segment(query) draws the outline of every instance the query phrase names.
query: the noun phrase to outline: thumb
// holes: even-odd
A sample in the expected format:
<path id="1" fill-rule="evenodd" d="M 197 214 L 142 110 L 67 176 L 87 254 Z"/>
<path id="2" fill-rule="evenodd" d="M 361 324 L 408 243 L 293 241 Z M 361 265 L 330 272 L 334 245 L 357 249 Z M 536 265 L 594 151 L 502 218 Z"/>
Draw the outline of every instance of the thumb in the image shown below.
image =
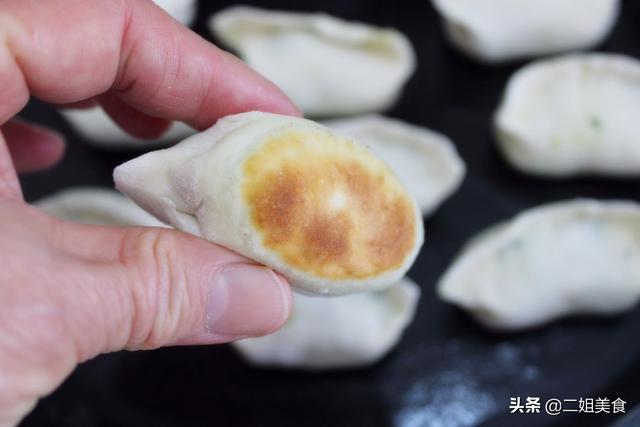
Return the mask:
<path id="1" fill-rule="evenodd" d="M 81 361 L 100 353 L 122 349 L 148 349 L 177 344 L 207 344 L 227 342 L 246 337 L 265 335 L 278 329 L 288 318 L 291 307 L 290 288 L 282 277 L 272 271 L 226 249 L 183 233 L 161 228 L 113 228 L 80 225 L 62 222 L 58 231 L 63 252 L 68 253 L 72 268 L 68 279 L 61 278 L 66 291 L 56 293 L 61 299 L 58 303 L 64 310 L 65 321 L 73 337 Z"/>
<path id="2" fill-rule="evenodd" d="M 29 411 L 38 399 L 52 391 L 69 374 L 76 364 L 102 353 L 124 349 L 147 349 L 176 344 L 206 344 L 226 342 L 244 337 L 263 335 L 278 329 L 286 320 L 291 310 L 291 292 L 284 279 L 272 271 L 219 246 L 173 230 L 156 228 L 125 228 L 79 225 L 51 218 L 21 202 L 0 199 L 0 248 L 4 248 L 0 280 L 0 426 L 12 425 Z"/>

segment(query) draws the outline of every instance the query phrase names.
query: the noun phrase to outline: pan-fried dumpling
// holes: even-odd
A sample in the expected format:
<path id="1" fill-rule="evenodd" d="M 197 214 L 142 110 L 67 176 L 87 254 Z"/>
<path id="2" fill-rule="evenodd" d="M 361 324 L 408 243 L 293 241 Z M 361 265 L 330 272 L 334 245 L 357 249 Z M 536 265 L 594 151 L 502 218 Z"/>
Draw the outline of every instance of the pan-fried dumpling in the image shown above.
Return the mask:
<path id="1" fill-rule="evenodd" d="M 116 191 L 97 187 L 78 187 L 65 190 L 46 197 L 35 202 L 34 206 L 51 215 L 61 219 L 85 224 L 127 226 L 152 226 L 167 227 L 131 201 Z"/>
<path id="2" fill-rule="evenodd" d="M 502 330 L 515 330 L 536 326 L 561 317 L 577 314 L 607 315 L 619 313 L 631 309 L 640 297 L 640 204 L 628 201 L 579 200 L 555 203 L 523 212 L 510 221 L 491 228 L 472 240 L 438 283 L 438 293 L 441 298 L 465 309 L 487 327 Z"/>
<path id="3" fill-rule="evenodd" d="M 403 86 L 415 69 L 415 61 L 413 49 L 407 38 L 396 30 L 346 21 L 324 14 L 267 11 L 251 7 L 237 6 L 223 10 L 212 17 L 210 26 L 215 35 L 225 44 L 239 54 L 249 65 L 279 86 L 308 116 L 334 116 L 386 110 L 395 102 Z"/>
<path id="4" fill-rule="evenodd" d="M 181 122 L 173 122 L 170 128 L 160 137 L 154 140 L 144 140 L 130 135 L 123 130 L 99 107 L 84 109 L 64 109 L 59 111 L 63 116 L 80 136 L 89 143 L 105 148 L 147 148 L 150 146 L 158 146 L 167 145 L 172 142 L 176 142 L 196 133 L 194 129 Z"/>
<path id="5" fill-rule="evenodd" d="M 326 126 L 342 134 L 348 135 L 362 141 L 382 159 L 388 163 L 401 181 L 414 196 L 423 214 L 429 215 L 460 186 L 465 173 L 465 166 L 450 139 L 443 135 L 425 128 L 409 124 L 402 121 L 375 115 L 368 115 L 355 118 L 343 119 L 325 122 Z"/>
<path id="6" fill-rule="evenodd" d="M 190 26 L 196 16 L 197 8 L 197 0 L 152 0 L 176 20 L 186 26 Z"/>
<path id="7" fill-rule="evenodd" d="M 620 0 L 439 0 L 431 0 L 434 6 L 443 18 L 446 34 L 451 43 L 463 52 L 476 59 L 491 63 L 589 48 L 598 44 L 606 38 L 616 21 L 620 7 Z"/>
<path id="8" fill-rule="evenodd" d="M 498 146 L 512 165 L 522 171 L 533 174 L 560 177 L 583 174 L 618 175 L 640 175 L 640 61 L 620 55 L 608 54 L 586 54 L 568 56 L 537 62 L 523 68 L 512 77 L 508 85 L 504 99 L 496 115 L 496 127 Z"/>
<path id="9" fill-rule="evenodd" d="M 285 325 L 275 333 L 264 337 L 247 339 L 234 342 L 233 346 L 248 362 L 256 365 L 298 369 L 316 370 L 360 367 L 372 364 L 384 357 L 398 342 L 404 330 L 410 323 L 414 316 L 421 289 L 408 278 L 404 278 L 392 287 L 383 291 L 328 298 L 311 297 L 294 294 L 294 311 Z"/>
<path id="10" fill-rule="evenodd" d="M 314 122 L 299 118 L 259 112 L 252 112 L 228 116 L 218 121 L 215 126 L 168 149 L 148 153 L 116 168 L 114 175 L 117 188 L 159 219 L 180 229 L 224 246 L 277 270 L 288 278 L 293 285 L 308 292 L 326 294 L 342 294 L 386 288 L 401 278 L 412 264 L 423 241 L 423 227 L 420 213 L 413 199 L 388 166 L 362 145 L 339 135 Z"/>

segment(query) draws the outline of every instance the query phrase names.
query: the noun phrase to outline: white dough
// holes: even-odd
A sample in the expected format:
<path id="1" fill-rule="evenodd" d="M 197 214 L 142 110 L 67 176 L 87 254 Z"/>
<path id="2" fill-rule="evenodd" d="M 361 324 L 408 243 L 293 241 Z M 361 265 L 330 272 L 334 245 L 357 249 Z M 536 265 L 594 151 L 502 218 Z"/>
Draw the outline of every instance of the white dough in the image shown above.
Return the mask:
<path id="1" fill-rule="evenodd" d="M 408 278 L 403 278 L 391 288 L 378 292 L 326 298 L 304 296 L 294 293 L 294 310 L 288 322 L 277 332 L 264 337 L 247 339 L 234 342 L 233 346 L 250 363 L 261 366 L 271 366 L 295 369 L 321 370 L 343 368 L 353 368 L 370 365 L 381 359 L 398 343 L 404 330 L 413 319 L 420 294 L 420 288 Z"/>
<path id="2" fill-rule="evenodd" d="M 196 16 L 197 10 L 197 0 L 153 0 L 156 4 L 166 11 L 170 15 L 179 22 L 186 26 L 190 26 L 193 22 Z"/>
<path id="3" fill-rule="evenodd" d="M 221 41 L 240 55 L 250 66 L 280 87 L 308 116 L 334 116 L 387 110 L 394 104 L 402 88 L 415 69 L 415 55 L 409 40 L 398 31 L 355 22 L 349 22 L 324 14 L 317 14 L 271 11 L 243 6 L 236 6 L 225 9 L 213 16 L 210 22 L 211 30 Z"/>
<path id="4" fill-rule="evenodd" d="M 628 57 L 612 54 L 582 54 L 566 56 L 534 63 L 523 68 L 512 77 L 507 87 L 503 102 L 496 114 L 496 128 L 498 144 L 508 161 L 519 170 L 532 174 L 561 177 L 583 174 L 616 175 L 640 175 L 640 62 Z"/>
<path id="5" fill-rule="evenodd" d="M 174 122 L 169 129 L 159 138 L 155 140 L 144 140 L 130 135 L 123 130 L 116 124 L 112 120 L 100 107 L 84 109 L 64 109 L 59 111 L 63 116 L 80 135 L 84 139 L 91 144 L 105 148 L 147 148 L 150 146 L 159 146 L 168 144 L 185 138 L 195 133 L 195 130 L 183 123 L 179 122 Z"/>
<path id="6" fill-rule="evenodd" d="M 326 126 L 340 133 L 349 135 L 363 142 L 392 167 L 398 177 L 414 196 L 423 214 L 428 215 L 434 212 L 442 202 L 457 190 L 465 176 L 465 164 L 458 154 L 452 141 L 444 135 L 425 128 L 394 119 L 375 115 L 356 117 L 325 122 Z"/>
<path id="7" fill-rule="evenodd" d="M 127 198 L 115 191 L 97 187 L 77 187 L 61 191 L 34 202 L 34 206 L 51 215 L 61 219 L 85 224 L 127 226 L 150 226 L 167 227 Z"/>
<path id="8" fill-rule="evenodd" d="M 517 330 L 536 326 L 561 317 L 578 314 L 608 315 L 627 311 L 635 305 L 640 297 L 640 204 L 629 201 L 602 201 L 580 199 L 550 204 L 523 212 L 508 222 L 492 227 L 472 240 L 439 281 L 437 290 L 440 297 L 467 310 L 487 327 L 500 330 Z"/>
<path id="9" fill-rule="evenodd" d="M 492 63 L 590 48 L 602 42 L 610 32 L 618 17 L 620 6 L 620 0 L 431 0 L 434 6 L 443 18 L 446 34 L 453 45 L 472 57 L 485 62 Z"/>
<path id="10" fill-rule="evenodd" d="M 209 130 L 193 136 L 173 147 L 145 154 L 116 168 L 114 175 L 117 188 L 159 219 L 177 228 L 222 245 L 279 271 L 297 287 L 311 293 L 342 294 L 387 288 L 401 278 L 412 264 L 423 241 L 422 219 L 414 200 L 388 167 L 364 146 L 311 121 L 299 118 L 258 112 L 251 112 L 225 117 Z"/>

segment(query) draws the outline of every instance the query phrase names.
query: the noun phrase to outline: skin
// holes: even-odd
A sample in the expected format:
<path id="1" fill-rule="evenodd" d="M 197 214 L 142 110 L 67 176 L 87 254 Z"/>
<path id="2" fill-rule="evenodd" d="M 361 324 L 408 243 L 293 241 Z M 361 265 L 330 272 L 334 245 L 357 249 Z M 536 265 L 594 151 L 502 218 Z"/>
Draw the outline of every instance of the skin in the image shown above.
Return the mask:
<path id="1" fill-rule="evenodd" d="M 148 349 L 177 344 L 212 344 L 274 332 L 286 321 L 291 309 L 290 289 L 282 277 L 226 249 L 173 230 L 146 228 L 116 228 L 73 224 L 49 217 L 24 202 L 16 172 L 32 172 L 54 165 L 64 153 L 64 139 L 52 131 L 13 119 L 32 96 L 53 103 L 82 107 L 100 104 L 122 128 L 139 137 L 156 137 L 166 130 L 170 120 L 181 120 L 200 130 L 208 127 L 222 116 L 254 109 L 298 116 L 299 112 L 279 89 L 246 67 L 241 61 L 212 45 L 173 20 L 149 0 L 0 0 L 0 125 L 0 426 L 16 425 L 42 397 L 52 392 L 79 363 L 107 351 Z"/>

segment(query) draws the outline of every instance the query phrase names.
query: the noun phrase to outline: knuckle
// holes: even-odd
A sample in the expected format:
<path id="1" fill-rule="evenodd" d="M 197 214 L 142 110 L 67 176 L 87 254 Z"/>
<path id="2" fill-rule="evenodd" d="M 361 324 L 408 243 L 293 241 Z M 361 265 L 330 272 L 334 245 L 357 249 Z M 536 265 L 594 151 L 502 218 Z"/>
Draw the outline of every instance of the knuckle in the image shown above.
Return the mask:
<path id="1" fill-rule="evenodd" d="M 127 271 L 135 271 L 131 288 L 134 313 L 129 338 L 128 349 L 150 349 L 159 347 L 171 341 L 179 331 L 180 325 L 188 304 L 187 275 L 182 266 L 180 250 L 182 244 L 180 235 L 170 230 L 158 228 L 145 228 L 136 230 L 123 243 L 122 262 L 130 267 Z"/>
<path id="2" fill-rule="evenodd" d="M 113 86 L 120 94 L 134 96 L 152 102 L 157 100 L 161 101 L 170 98 L 175 100 L 181 97 L 179 86 L 179 78 L 182 56 L 182 51 L 180 47 L 180 37 L 177 28 L 165 27 L 159 28 L 149 28 L 144 31 L 135 31 L 127 30 L 123 45 L 124 59 L 117 77 Z M 155 72 L 149 75 L 147 68 L 141 67 L 138 58 L 149 58 L 149 66 L 153 68 Z M 150 46 L 157 47 L 154 52 L 153 58 L 149 57 L 148 53 Z"/>

